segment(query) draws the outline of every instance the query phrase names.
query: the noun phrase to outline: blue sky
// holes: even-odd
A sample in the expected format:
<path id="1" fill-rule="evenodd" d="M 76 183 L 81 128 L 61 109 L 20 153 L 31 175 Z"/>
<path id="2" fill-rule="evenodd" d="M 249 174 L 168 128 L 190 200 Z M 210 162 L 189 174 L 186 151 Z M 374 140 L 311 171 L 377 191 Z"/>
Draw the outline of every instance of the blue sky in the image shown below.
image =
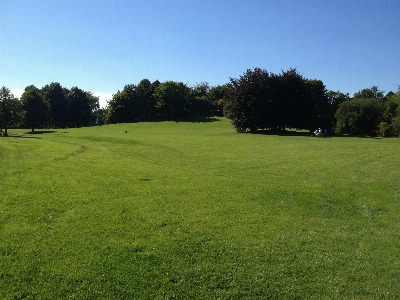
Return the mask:
<path id="1" fill-rule="evenodd" d="M 257 67 L 276 73 L 295 67 L 306 78 L 322 80 L 328 89 L 353 94 L 361 89 L 376 86 L 385 92 L 396 91 L 400 82 L 400 1 L 394 0 L 359 1 L 341 0 L 336 1 L 278 0 L 273 1 L 199 0 L 138 1 L 116 0 L 50 0 L 0 0 L 0 85 L 9 87 L 17 96 L 27 86 L 33 84 L 39 88 L 52 82 L 58 82 L 67 89 L 75 86 L 101 96 L 101 104 L 105 105 L 105 100 L 129 83 L 137 84 L 143 79 L 164 81 L 168 80 L 181 81 L 190 85 L 203 82 L 215 85 L 227 83 L 230 77 L 237 78 L 247 70 Z"/>

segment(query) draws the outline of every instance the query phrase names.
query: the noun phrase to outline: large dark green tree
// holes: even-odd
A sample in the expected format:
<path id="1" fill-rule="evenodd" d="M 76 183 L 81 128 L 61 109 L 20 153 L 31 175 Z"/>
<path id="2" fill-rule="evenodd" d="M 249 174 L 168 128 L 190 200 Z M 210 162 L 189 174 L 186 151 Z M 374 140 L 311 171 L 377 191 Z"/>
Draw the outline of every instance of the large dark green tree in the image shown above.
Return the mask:
<path id="1" fill-rule="evenodd" d="M 156 90 L 161 83 L 157 80 L 151 83 L 150 90 L 148 93 L 149 97 L 147 99 L 145 113 L 145 117 L 152 118 L 156 116 L 156 109 L 157 101 L 154 96 L 154 94 Z"/>
<path id="2" fill-rule="evenodd" d="M 390 135 L 395 136 L 399 136 L 400 134 L 400 86 L 397 92 L 398 93 L 393 93 L 393 92 L 387 95 L 387 100 L 384 105 L 384 122 L 389 126 L 387 134 Z"/>
<path id="3" fill-rule="evenodd" d="M 339 91 L 333 91 L 331 90 L 326 93 L 330 109 L 330 114 L 334 116 L 341 103 L 351 100 L 349 94 L 345 94 Z M 336 119 L 334 119 L 334 124 L 336 123 Z"/>
<path id="4" fill-rule="evenodd" d="M 136 88 L 136 86 L 132 84 L 127 84 L 129 85 L 125 85 L 124 89 L 114 94 L 112 99 L 110 100 L 106 120 L 107 123 L 119 123 L 134 122 L 142 116 L 143 112 L 143 105 L 138 105 L 138 101 L 139 97 Z"/>
<path id="5" fill-rule="evenodd" d="M 86 92 L 82 90 L 77 87 L 72 87 L 67 96 L 68 100 L 70 104 L 69 110 L 70 116 L 70 124 L 72 127 L 76 127 L 89 126 L 91 122 L 91 116 L 93 104 L 90 98 Z"/>
<path id="6" fill-rule="evenodd" d="M 86 93 L 87 101 L 89 102 L 90 110 L 90 114 L 89 125 L 97 125 L 102 122 L 100 119 L 101 114 L 100 110 L 99 97 L 92 94 L 92 92 L 84 92 Z"/>
<path id="7" fill-rule="evenodd" d="M 341 103 L 335 115 L 337 121 L 336 122 L 335 132 L 339 134 L 342 133 L 349 133 L 357 135 L 375 135 L 376 131 L 383 117 L 384 106 L 381 102 L 375 99 L 354 98 L 354 99 Z"/>
<path id="8" fill-rule="evenodd" d="M 317 94 L 324 92 L 318 90 L 323 87 L 323 83 L 320 82 L 321 87 L 318 87 L 317 82 L 315 84 L 307 83 L 306 79 L 294 69 L 291 69 L 283 72 L 278 76 L 280 80 L 278 85 L 279 95 L 275 99 L 278 103 L 279 110 L 278 110 L 280 118 L 277 120 L 279 128 L 283 129 L 286 127 L 304 129 L 309 129 L 314 125 L 316 125 L 314 120 L 317 112 L 315 103 L 317 102 L 313 97 L 313 88 L 317 97 L 321 97 Z"/>
<path id="9" fill-rule="evenodd" d="M 383 102 L 387 99 L 386 98 L 383 91 L 380 91 L 377 86 L 373 86 L 373 87 L 360 90 L 360 91 L 355 93 L 353 97 L 353 99 L 374 99 L 378 101 Z"/>
<path id="10" fill-rule="evenodd" d="M 50 110 L 49 104 L 46 100 L 42 93 L 38 88 L 33 85 L 29 85 L 31 86 L 26 87 L 24 92 L 21 97 L 22 106 L 25 113 L 24 116 L 24 122 L 27 127 L 32 129 L 33 133 L 35 128 L 43 127 L 47 127 L 50 117 L 49 109 Z"/>
<path id="11" fill-rule="evenodd" d="M 154 117 L 155 113 L 155 108 L 156 102 L 153 95 L 155 90 L 159 84 L 158 80 L 152 83 L 147 79 L 142 79 L 136 87 L 137 97 L 137 105 L 140 111 L 140 116 L 137 117 L 142 118 L 150 118 Z"/>
<path id="12" fill-rule="evenodd" d="M 8 134 L 8 129 L 12 122 L 13 122 L 13 118 L 15 114 L 16 107 L 15 106 L 14 97 L 13 95 L 7 87 L 3 86 L 0 90 L 0 129 L 4 129 L 4 135 L 7 136 Z"/>
<path id="13" fill-rule="evenodd" d="M 70 106 L 70 102 L 67 96 L 70 90 L 62 87 L 60 83 L 53 82 L 47 85 L 42 88 L 42 92 L 48 102 L 50 106 L 50 112 L 52 125 L 56 128 L 60 127 L 65 128 L 67 127 L 70 121 L 70 114 L 69 110 Z"/>
<path id="14" fill-rule="evenodd" d="M 328 128 L 334 128 L 334 116 L 336 109 L 333 108 L 329 100 L 328 93 L 325 86 L 321 80 L 312 79 L 314 80 L 306 80 L 306 84 L 310 87 L 312 95 L 311 98 L 313 103 L 312 114 L 311 119 L 312 117 L 312 125 L 309 129 L 315 129 L 319 127 Z"/>
<path id="15" fill-rule="evenodd" d="M 158 117 L 163 118 L 175 118 L 185 116 L 190 113 L 190 106 L 192 94 L 190 88 L 182 82 L 167 81 L 160 84 L 156 89 L 154 93 L 154 97 L 156 101 L 155 109 Z"/>
<path id="16" fill-rule="evenodd" d="M 227 116 L 232 120 L 232 124 L 238 132 L 245 132 L 246 130 L 255 131 L 259 128 L 266 128 L 273 124 L 269 118 L 269 110 L 274 99 L 271 97 L 270 93 L 271 77 L 268 71 L 257 68 L 253 70 L 248 70 L 241 76 L 237 79 L 230 78 L 229 87 L 227 93 Z"/>
<path id="17" fill-rule="evenodd" d="M 227 114 L 235 128 L 239 132 L 249 131 L 254 132 L 258 129 L 283 130 L 287 127 L 305 129 L 309 129 L 317 124 L 316 110 L 323 105 L 323 101 L 327 101 L 325 94 L 325 88 L 322 82 L 316 81 L 307 81 L 303 76 L 297 73 L 296 69 L 291 69 L 280 74 L 274 74 L 262 69 L 257 68 L 253 70 L 249 70 L 237 79 L 231 79 L 227 93 Z"/>

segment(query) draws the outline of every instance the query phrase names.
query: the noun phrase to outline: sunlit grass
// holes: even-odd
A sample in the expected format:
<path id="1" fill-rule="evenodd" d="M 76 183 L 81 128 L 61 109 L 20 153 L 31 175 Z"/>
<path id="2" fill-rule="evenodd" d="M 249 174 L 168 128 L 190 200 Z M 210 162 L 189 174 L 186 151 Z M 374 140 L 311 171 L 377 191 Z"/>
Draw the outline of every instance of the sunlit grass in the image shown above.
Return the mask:
<path id="1" fill-rule="evenodd" d="M 400 163 L 398 159 L 399 140 L 340 137 L 316 138 L 298 135 L 262 135 L 236 134 L 226 118 L 211 122 L 172 122 L 121 124 L 89 128 L 58 130 L 31 135 L 22 130 L 10 130 L 22 137 L 0 138 L 0 299 L 7 299 L 262 299 L 378 299 L 396 299 L 400 294 Z"/>

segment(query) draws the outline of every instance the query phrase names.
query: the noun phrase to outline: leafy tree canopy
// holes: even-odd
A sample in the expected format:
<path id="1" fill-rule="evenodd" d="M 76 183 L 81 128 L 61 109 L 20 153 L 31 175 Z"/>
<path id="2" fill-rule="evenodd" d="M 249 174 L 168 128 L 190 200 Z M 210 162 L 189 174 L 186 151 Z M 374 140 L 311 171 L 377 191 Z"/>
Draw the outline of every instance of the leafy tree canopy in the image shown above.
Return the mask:
<path id="1" fill-rule="evenodd" d="M 373 87 L 361 90 L 360 91 L 355 93 L 353 97 L 353 99 L 372 99 L 377 100 L 383 102 L 387 99 L 386 98 L 383 91 L 380 91 L 377 86 L 373 86 Z"/>
<path id="2" fill-rule="evenodd" d="M 46 100 L 42 93 L 38 88 L 33 85 L 29 85 L 31 86 L 26 87 L 24 92 L 21 97 L 22 106 L 25 112 L 25 123 L 34 133 L 34 129 L 40 127 L 46 127 L 50 118 L 49 109 L 49 104 Z"/>
<path id="3" fill-rule="evenodd" d="M 350 133 L 358 135 L 374 135 L 382 119 L 384 108 L 382 102 L 369 98 L 366 99 L 362 98 L 355 98 L 351 100 L 343 102 L 339 107 L 335 115 L 337 121 L 335 131 L 337 133 Z"/>
<path id="4" fill-rule="evenodd" d="M 238 132 L 243 132 L 248 130 L 254 132 L 258 129 L 283 130 L 286 127 L 309 129 L 314 127 L 321 123 L 325 117 L 325 115 L 330 113 L 324 84 L 318 80 L 308 80 L 298 73 L 296 69 L 291 69 L 280 74 L 274 74 L 256 67 L 254 70 L 248 70 L 238 79 L 230 79 L 229 87 L 227 93 L 227 107 L 228 117 L 231 118 L 233 125 Z"/>
<path id="5" fill-rule="evenodd" d="M 13 100 L 14 96 L 7 87 L 3 86 L 0 90 L 0 129 L 5 128 L 4 135 L 8 136 L 8 128 L 10 125 L 13 119 L 15 108 Z"/>

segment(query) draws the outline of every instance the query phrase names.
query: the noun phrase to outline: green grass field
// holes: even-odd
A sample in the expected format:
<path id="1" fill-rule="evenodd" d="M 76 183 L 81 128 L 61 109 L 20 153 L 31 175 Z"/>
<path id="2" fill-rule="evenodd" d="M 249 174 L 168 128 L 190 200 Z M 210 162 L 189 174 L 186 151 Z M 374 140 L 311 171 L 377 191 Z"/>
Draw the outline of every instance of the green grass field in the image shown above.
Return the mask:
<path id="1" fill-rule="evenodd" d="M 314 138 L 301 135 L 256 135 L 236 133 L 228 120 L 221 118 L 211 122 L 170 122 L 122 124 L 88 128 L 39 131 L 33 135 L 24 130 L 8 130 L 17 136 L 0 139 L 0 299 L 400 299 L 400 140 L 346 137 Z"/>

